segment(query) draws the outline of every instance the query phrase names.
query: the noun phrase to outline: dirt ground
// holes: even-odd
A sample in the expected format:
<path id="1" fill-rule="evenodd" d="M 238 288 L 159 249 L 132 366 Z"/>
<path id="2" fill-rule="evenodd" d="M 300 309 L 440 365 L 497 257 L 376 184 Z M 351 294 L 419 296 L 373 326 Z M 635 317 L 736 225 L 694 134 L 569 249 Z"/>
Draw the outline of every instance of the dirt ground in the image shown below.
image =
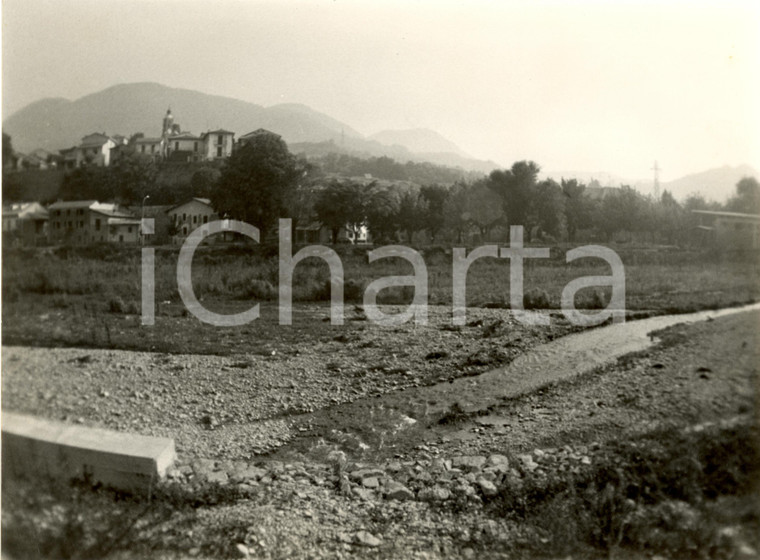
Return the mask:
<path id="1" fill-rule="evenodd" d="M 3 408 L 78 422 L 178 437 L 181 461 L 171 475 L 172 484 L 191 488 L 210 483 L 235 492 L 234 499 L 213 504 L 201 500 L 191 513 L 177 514 L 153 529 L 145 528 L 128 547 L 113 557 L 144 557 L 148 548 L 159 557 L 349 558 L 459 558 L 568 557 L 551 533 L 495 507 L 518 485 L 549 480 L 558 473 L 584 474 L 603 463 L 611 448 L 649 433 L 695 431 L 717 440 L 735 425 L 757 426 L 758 368 L 760 361 L 760 312 L 747 312 L 689 325 L 677 325 L 657 334 L 658 345 L 583 375 L 469 414 L 453 408 L 445 415 L 404 414 L 383 399 L 398 401 L 407 389 L 461 375 L 460 367 L 475 375 L 494 366 L 487 358 L 496 346 L 515 355 L 564 331 L 522 331 L 485 311 L 459 332 L 439 324 L 421 332 L 409 325 L 404 348 L 389 347 L 390 341 L 370 328 L 282 358 L 263 355 L 241 357 L 186 356 L 110 351 L 8 347 L 3 348 Z M 714 509 L 715 534 L 731 543 L 716 551 L 691 550 L 696 556 L 746 558 L 757 557 L 759 518 L 756 510 L 721 496 Z M 638 548 L 616 548 L 614 558 L 682 557 L 683 549 L 663 552 L 644 541 Z M 704 515 L 683 502 L 668 503 L 683 519 L 696 520 L 683 531 L 695 531 Z M 602 556 L 599 548 L 571 549 L 571 558 Z M 3 526 L 6 531 L 20 523 L 3 506 Z M 374 349 L 370 356 L 345 350 L 364 346 Z M 327 364 L 323 371 L 303 370 L 315 361 Z M 377 426 L 395 425 L 396 429 L 377 431 Z"/>

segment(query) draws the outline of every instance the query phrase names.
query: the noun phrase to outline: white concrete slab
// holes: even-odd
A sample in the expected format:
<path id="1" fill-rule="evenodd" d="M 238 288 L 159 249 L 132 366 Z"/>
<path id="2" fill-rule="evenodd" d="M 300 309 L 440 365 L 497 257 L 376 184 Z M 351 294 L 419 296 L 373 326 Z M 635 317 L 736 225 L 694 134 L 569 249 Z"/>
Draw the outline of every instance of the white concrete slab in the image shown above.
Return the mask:
<path id="1" fill-rule="evenodd" d="M 163 478 L 176 458 L 174 439 L 137 435 L 103 429 L 78 426 L 47 420 L 32 416 L 2 411 L 2 462 L 3 476 L 16 476 L 89 477 L 92 481 L 123 490 L 146 490 L 153 483 Z"/>

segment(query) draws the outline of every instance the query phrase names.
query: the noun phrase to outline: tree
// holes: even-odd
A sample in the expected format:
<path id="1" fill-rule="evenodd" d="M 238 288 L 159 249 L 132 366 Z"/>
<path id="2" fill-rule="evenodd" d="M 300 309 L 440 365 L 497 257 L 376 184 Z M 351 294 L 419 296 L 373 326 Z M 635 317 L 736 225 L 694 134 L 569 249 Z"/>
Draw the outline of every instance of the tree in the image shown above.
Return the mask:
<path id="1" fill-rule="evenodd" d="M 481 180 L 466 188 L 465 195 L 465 205 L 464 203 L 465 214 L 464 218 L 469 222 L 476 225 L 479 229 L 483 240 L 487 238 L 489 232 L 504 215 L 502 208 L 500 197 L 490 188 L 485 180 Z"/>
<path id="2" fill-rule="evenodd" d="M 388 188 L 379 188 L 374 184 L 370 186 L 368 194 L 368 203 L 366 206 L 366 212 L 367 224 L 374 240 L 379 242 L 394 241 L 398 228 L 399 198 L 396 191 Z"/>
<path id="3" fill-rule="evenodd" d="M 727 210 L 736 212 L 758 214 L 760 213 L 760 183 L 753 177 L 743 177 L 736 185 L 736 192 L 729 200 L 727 204 Z"/>
<path id="4" fill-rule="evenodd" d="M 421 217 L 427 212 L 427 205 L 418 192 L 411 190 L 406 190 L 400 194 L 398 205 L 397 222 L 400 230 L 406 234 L 407 242 L 411 243 L 414 233 L 426 228 Z"/>
<path id="5" fill-rule="evenodd" d="M 558 183 L 552 179 L 547 179 L 540 182 L 536 185 L 533 201 L 537 223 L 539 227 L 543 232 L 556 238 L 560 236 L 564 223 L 564 208 L 563 193 L 562 189 Z"/>
<path id="6" fill-rule="evenodd" d="M 337 243 L 339 231 L 344 227 L 351 227 L 355 233 L 365 220 L 364 203 L 364 190 L 360 184 L 349 181 L 343 182 L 334 179 L 327 186 L 317 193 L 314 209 L 318 218 L 323 225 L 331 230 L 332 243 Z"/>
<path id="7" fill-rule="evenodd" d="M 211 195 L 212 204 L 220 215 L 244 221 L 259 228 L 265 240 L 279 217 L 292 217 L 290 209 L 287 204 L 297 186 L 300 172 L 295 158 L 289 151 L 284 141 L 277 135 L 268 133 L 254 136 L 240 148 L 229 158 Z"/>
<path id="8" fill-rule="evenodd" d="M 581 184 L 575 179 L 566 180 L 562 178 L 561 183 L 562 192 L 564 195 L 564 210 L 565 222 L 569 241 L 574 242 L 576 237 L 577 231 L 585 226 L 589 227 L 592 217 L 592 213 L 593 205 L 585 194 L 586 185 Z"/>
<path id="9" fill-rule="evenodd" d="M 620 231 L 632 232 L 637 229 L 641 211 L 642 201 L 641 197 L 635 190 L 628 186 L 624 186 L 603 198 L 597 209 L 597 214 L 594 221 L 598 228 L 606 237 L 607 241 L 611 240 L 614 234 Z"/>
<path id="10" fill-rule="evenodd" d="M 447 188 L 436 184 L 432 184 L 421 187 L 420 194 L 425 203 L 425 210 L 422 219 L 425 228 L 430 234 L 432 242 L 435 242 L 437 234 L 444 225 L 444 208 L 449 192 Z"/>
<path id="11" fill-rule="evenodd" d="M 444 207 L 444 220 L 445 228 L 454 234 L 453 237 L 457 243 L 463 243 L 463 233 L 469 221 L 469 214 L 467 210 L 468 198 L 468 186 L 463 182 L 457 182 L 451 187 L 449 195 Z"/>
<path id="12" fill-rule="evenodd" d="M 530 241 L 531 231 L 537 220 L 534 203 L 536 182 L 540 167 L 532 161 L 520 161 L 513 164 L 510 170 L 494 170 L 489 177 L 489 186 L 500 196 L 509 225 L 523 225 L 528 233 L 528 241 Z"/>
<path id="13" fill-rule="evenodd" d="M 3 170 L 9 167 L 13 160 L 14 153 L 11 141 L 11 137 L 3 131 L 2 136 L 2 162 Z"/>
<path id="14" fill-rule="evenodd" d="M 218 168 L 212 167 L 204 166 L 193 173 L 190 183 L 192 190 L 194 196 L 205 197 L 209 196 L 214 191 L 214 187 L 221 177 L 221 173 Z"/>

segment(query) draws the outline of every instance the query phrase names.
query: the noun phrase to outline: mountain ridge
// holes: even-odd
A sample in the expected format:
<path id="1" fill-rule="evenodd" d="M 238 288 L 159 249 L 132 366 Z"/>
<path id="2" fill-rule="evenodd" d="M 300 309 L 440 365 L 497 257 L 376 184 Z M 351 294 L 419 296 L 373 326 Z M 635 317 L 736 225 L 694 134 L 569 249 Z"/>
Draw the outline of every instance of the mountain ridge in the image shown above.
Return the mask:
<path id="1" fill-rule="evenodd" d="M 240 136 L 261 127 L 281 135 L 288 144 L 318 143 L 331 140 L 351 151 L 419 161 L 429 159 L 402 145 L 389 146 L 365 137 L 348 124 L 301 103 L 282 103 L 267 107 L 238 99 L 181 88 L 175 88 L 154 82 L 137 82 L 128 84 L 117 84 L 74 100 L 47 98 L 35 101 L 4 119 L 3 130 L 10 135 L 15 149 L 26 152 L 39 148 L 55 151 L 78 144 L 83 136 L 96 131 L 127 136 L 140 132 L 149 137 L 161 135 L 162 119 L 169 108 L 182 130 L 197 133 L 216 128 L 231 130 Z M 449 157 L 444 149 L 429 156 L 437 163 L 485 172 L 498 166 L 494 163 L 470 158 L 453 143 L 430 130 L 440 139 L 440 145 L 453 148 Z"/>

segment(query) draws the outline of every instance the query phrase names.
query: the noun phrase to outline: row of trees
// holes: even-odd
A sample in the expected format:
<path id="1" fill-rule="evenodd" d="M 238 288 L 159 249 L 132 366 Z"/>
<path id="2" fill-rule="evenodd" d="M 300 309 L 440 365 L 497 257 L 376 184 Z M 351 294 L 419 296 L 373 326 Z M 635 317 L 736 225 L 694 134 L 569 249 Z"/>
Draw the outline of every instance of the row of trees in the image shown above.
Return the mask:
<path id="1" fill-rule="evenodd" d="M 446 184 L 433 182 L 421 187 L 403 182 L 330 178 L 321 166 L 293 156 L 280 136 L 261 133 L 237 150 L 223 165 L 160 166 L 137 155 L 119 159 L 109 168 L 85 167 L 68 173 L 58 196 L 65 199 L 115 200 L 123 204 L 138 204 L 148 194 L 152 204 L 174 204 L 195 195 L 208 197 L 220 215 L 242 220 L 257 226 L 265 238 L 281 216 L 291 218 L 295 226 L 316 220 L 331 229 L 335 241 L 341 228 L 367 226 L 376 242 L 412 241 L 423 236 L 431 243 L 445 238 L 459 242 L 474 231 L 482 239 L 505 240 L 509 225 L 524 225 L 529 242 L 534 236 L 575 241 L 579 234 L 609 241 L 616 237 L 643 237 L 672 244 L 683 242 L 694 223 L 693 209 L 705 209 L 760 213 L 760 187 L 754 178 L 743 178 L 737 185 L 735 195 L 723 206 L 692 196 L 681 205 L 666 191 L 658 201 L 625 186 L 615 189 L 583 184 L 574 179 L 539 180 L 539 166 L 531 161 L 516 162 L 508 169 L 493 171 L 490 175 Z M 376 158 L 385 167 L 395 163 Z"/>

